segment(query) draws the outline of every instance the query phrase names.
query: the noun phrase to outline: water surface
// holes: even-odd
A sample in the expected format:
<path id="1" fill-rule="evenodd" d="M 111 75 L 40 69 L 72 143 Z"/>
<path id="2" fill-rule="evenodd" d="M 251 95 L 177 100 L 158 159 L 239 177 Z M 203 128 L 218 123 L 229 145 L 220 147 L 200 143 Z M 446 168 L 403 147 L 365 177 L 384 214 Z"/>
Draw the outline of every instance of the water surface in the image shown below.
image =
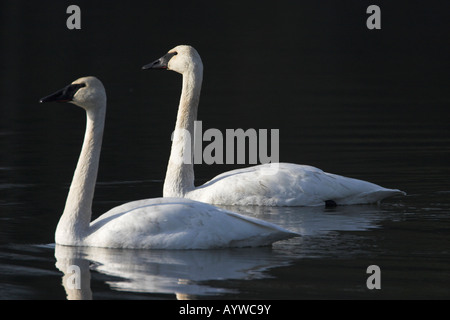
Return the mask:
<path id="1" fill-rule="evenodd" d="M 82 30 L 70 32 L 65 26 L 65 2 L 4 1 L 0 6 L 1 43 L 0 164 L 0 299 L 311 299 L 450 299 L 450 188 L 449 65 L 448 24 L 446 4 L 406 5 L 381 4 L 383 21 L 380 32 L 367 32 L 364 3 L 342 5 L 331 1 L 298 5 L 283 2 L 236 4 L 199 2 L 195 6 L 190 3 L 137 2 L 121 5 L 105 1 L 78 1 L 82 14 Z M 54 231 L 63 208 L 81 145 L 86 118 L 82 110 L 71 105 L 57 104 L 38 105 L 37 100 L 81 76 L 96 75 L 104 82 L 108 95 L 108 109 L 98 181 L 93 208 L 93 218 L 123 202 L 161 196 L 182 77 L 172 72 L 140 71 L 141 66 L 163 55 L 169 49 L 184 42 L 196 46 L 202 57 L 205 69 L 199 116 L 204 128 L 280 129 L 280 161 L 312 165 L 329 172 L 367 180 L 387 187 L 403 189 L 408 196 L 391 198 L 379 205 L 326 208 L 274 208 L 240 207 L 231 209 L 272 222 L 300 233 L 301 237 L 277 243 L 271 248 L 194 251 L 154 251 L 62 248 L 54 245 Z M 241 165 L 196 165 L 196 178 L 198 185 L 221 173 Z M 82 291 L 71 292 L 63 275 L 72 264 L 79 265 L 83 274 Z M 368 265 L 378 265 L 381 270 L 381 290 L 369 290 L 366 285 Z"/>

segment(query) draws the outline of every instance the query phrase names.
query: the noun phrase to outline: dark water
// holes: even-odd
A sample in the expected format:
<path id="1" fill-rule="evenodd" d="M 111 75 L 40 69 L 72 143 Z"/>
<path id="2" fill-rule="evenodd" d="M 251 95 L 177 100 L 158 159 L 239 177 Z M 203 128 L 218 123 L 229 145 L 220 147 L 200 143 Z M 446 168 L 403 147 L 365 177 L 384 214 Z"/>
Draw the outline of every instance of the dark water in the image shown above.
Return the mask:
<path id="1" fill-rule="evenodd" d="M 66 25 L 68 1 L 2 1 L 0 5 L 1 44 L 0 65 L 0 299 L 60 299 L 73 298 L 116 299 L 348 299 L 450 299 L 450 104 L 448 4 L 378 1 L 382 11 L 382 29 L 370 31 L 365 26 L 367 1 L 326 1 L 294 5 L 287 2 L 192 2 L 186 3 L 153 1 L 118 3 L 107 1 L 78 1 L 82 14 L 82 30 L 67 30 Z M 302 237 L 278 243 L 271 248 L 200 251 L 146 251 L 54 248 L 53 237 L 78 157 L 85 127 L 85 112 L 73 106 L 56 104 L 38 105 L 37 100 L 81 76 L 94 75 L 102 80 L 108 92 L 108 109 L 99 175 L 93 210 L 95 218 L 112 207 L 132 200 L 161 196 L 162 187 L 179 96 L 181 77 L 173 72 L 140 71 L 141 66 L 157 58 L 177 44 L 193 44 L 202 56 L 205 70 L 199 116 L 204 128 L 280 129 L 280 161 L 313 165 L 326 171 L 358 178 L 406 191 L 408 195 L 387 200 L 380 205 L 327 208 L 233 208 L 302 233 Z M 82 296 L 64 289 L 63 271 L 71 264 L 80 265 L 83 277 Z M 196 180 L 200 183 L 237 165 L 196 165 Z M 381 289 L 368 290 L 366 283 L 369 265 L 381 267 Z"/>

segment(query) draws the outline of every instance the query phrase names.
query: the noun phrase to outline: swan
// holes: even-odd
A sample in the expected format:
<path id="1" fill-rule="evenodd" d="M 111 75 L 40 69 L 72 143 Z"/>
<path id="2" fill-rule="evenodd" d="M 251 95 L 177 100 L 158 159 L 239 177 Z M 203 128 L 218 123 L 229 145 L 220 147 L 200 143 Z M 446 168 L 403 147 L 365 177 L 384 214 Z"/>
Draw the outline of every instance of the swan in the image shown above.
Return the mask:
<path id="1" fill-rule="evenodd" d="M 54 101 L 63 102 L 70 102 L 85 109 L 87 116 L 87 122 L 84 140 L 63 213 L 58 223 L 55 234 L 55 241 L 57 245 L 115 248 L 160 249 L 205 249 L 214 248 L 260 246 L 269 245 L 276 241 L 293 237 L 298 235 L 273 224 L 257 219 L 253 219 L 207 204 L 187 199 L 167 198 L 158 198 L 134 201 L 115 207 L 91 222 L 91 210 L 97 176 L 106 112 L 106 94 L 102 82 L 94 77 L 84 77 L 76 80 L 64 88 L 40 100 L 41 103 Z"/>
<path id="2" fill-rule="evenodd" d="M 194 178 L 193 161 L 184 161 L 184 149 L 193 150 L 191 139 L 197 114 L 203 75 L 203 65 L 199 54 L 193 46 L 181 45 L 170 50 L 162 57 L 142 67 L 142 69 L 163 69 L 172 70 L 182 75 L 182 89 L 170 155 L 163 188 L 163 197 L 182 197 L 217 205 L 295 206 L 342 205 L 376 203 L 387 197 L 406 194 L 398 189 L 388 189 L 372 183 L 325 172 L 312 166 L 287 163 L 263 164 L 241 169 L 232 170 L 221 174 L 200 186 L 194 186 Z"/>

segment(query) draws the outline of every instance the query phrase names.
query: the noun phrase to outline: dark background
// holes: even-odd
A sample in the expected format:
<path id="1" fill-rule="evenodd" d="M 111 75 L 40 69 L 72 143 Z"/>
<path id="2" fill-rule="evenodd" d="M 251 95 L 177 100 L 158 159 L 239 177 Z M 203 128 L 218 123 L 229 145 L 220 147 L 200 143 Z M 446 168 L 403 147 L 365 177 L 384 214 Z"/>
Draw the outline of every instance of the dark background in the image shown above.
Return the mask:
<path id="1" fill-rule="evenodd" d="M 388 187 L 406 191 L 408 196 L 389 199 L 379 206 L 355 206 L 334 208 L 250 208 L 255 216 L 302 233 L 302 237 L 281 243 L 263 255 L 274 263 L 289 262 L 289 266 L 269 268 L 262 279 L 212 279 L 205 284 L 220 288 L 230 288 L 235 293 L 216 296 L 237 299 L 360 299 L 448 298 L 449 279 L 450 181 L 450 92 L 449 63 L 450 5 L 448 1 L 366 1 L 360 0 L 274 1 L 41 1 L 0 0 L 0 299 L 64 299 L 61 274 L 55 267 L 54 231 L 62 211 L 80 150 L 85 127 L 85 112 L 76 106 L 58 103 L 39 105 L 38 100 L 82 76 L 93 75 L 102 80 L 108 93 L 108 111 L 93 210 L 94 218 L 113 207 L 128 201 L 161 196 L 181 87 L 181 75 L 167 71 L 142 71 L 141 66 L 153 61 L 178 44 L 191 44 L 198 50 L 204 63 L 204 78 L 199 113 L 204 129 L 280 129 L 280 161 L 313 165 L 326 171 L 366 180 Z M 175 293 L 163 294 L 152 291 L 142 293 L 120 292 L 111 287 L 111 281 L 127 281 L 126 271 L 122 280 L 93 270 L 91 282 L 94 298 L 176 298 Z M 177 253 L 166 253 L 175 266 L 151 252 L 154 264 L 145 259 L 141 266 L 150 268 L 149 276 L 181 271 L 174 279 L 190 279 Z M 237 165 L 202 165 L 195 166 L 197 185 Z M 382 268 L 382 290 L 376 291 L 366 289 L 366 267 L 373 263 Z M 68 30 L 66 8 L 74 3 L 81 8 L 81 30 Z M 368 30 L 366 8 L 373 3 L 381 8 L 381 30 Z M 235 262 L 261 263 L 256 251 L 256 256 L 235 250 Z M 117 255 L 118 261 L 128 261 L 132 254 Z"/>
<path id="2" fill-rule="evenodd" d="M 102 212 L 116 204 L 137 199 L 160 196 L 170 147 L 170 137 L 175 121 L 181 85 L 181 75 L 166 71 L 142 71 L 141 66 L 154 60 L 178 44 L 190 44 L 198 50 L 204 63 L 204 78 L 199 114 L 204 129 L 249 128 L 280 129 L 280 161 L 314 165 L 326 171 L 373 181 L 385 186 L 416 192 L 410 181 L 427 179 L 431 172 L 445 183 L 447 179 L 441 169 L 449 164 L 449 24 L 449 5 L 443 1 L 219 1 L 1 1 L 0 5 L 0 77 L 1 175 L 7 198 L 19 203 L 27 202 L 42 212 L 56 212 L 48 226 L 49 238 L 62 209 L 81 146 L 85 123 L 84 112 L 70 105 L 51 104 L 39 105 L 37 100 L 82 76 L 93 75 L 101 79 L 108 93 L 108 110 L 94 211 Z M 200 183 L 236 166 L 200 165 L 196 167 L 196 181 Z M 68 30 L 66 9 L 71 3 L 81 7 L 81 30 Z M 381 30 L 367 30 L 367 6 L 377 4 L 381 9 Z M 9 188 L 10 184 L 40 186 L 27 193 L 23 188 Z"/>

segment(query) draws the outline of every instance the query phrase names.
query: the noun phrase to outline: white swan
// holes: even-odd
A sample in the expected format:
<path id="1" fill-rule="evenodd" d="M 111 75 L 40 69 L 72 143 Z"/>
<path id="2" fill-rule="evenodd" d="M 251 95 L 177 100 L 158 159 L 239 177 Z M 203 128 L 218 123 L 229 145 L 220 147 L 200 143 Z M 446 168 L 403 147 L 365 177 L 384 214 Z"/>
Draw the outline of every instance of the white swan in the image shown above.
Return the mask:
<path id="1" fill-rule="evenodd" d="M 183 162 L 185 149 L 194 150 L 192 144 L 194 139 L 187 139 L 186 134 L 193 138 L 194 122 L 196 120 L 203 75 L 203 66 L 200 56 L 192 46 L 181 45 L 174 48 L 161 58 L 142 67 L 142 69 L 163 69 L 172 70 L 182 74 L 182 90 L 169 161 L 164 184 L 163 197 L 183 197 L 209 203 L 221 205 L 244 205 L 289 206 L 343 205 L 355 204 L 374 203 L 390 196 L 404 194 L 401 190 L 393 189 L 387 189 L 371 183 L 324 172 L 319 169 L 310 166 L 285 163 L 279 163 L 276 174 L 273 174 L 271 164 L 266 164 L 225 172 L 199 187 L 194 187 L 194 178 L 193 161 L 188 164 Z"/>
<path id="2" fill-rule="evenodd" d="M 87 124 L 84 141 L 67 199 L 64 211 L 57 226 L 55 237 L 56 244 L 75 246 L 122 248 L 183 249 L 201 249 L 227 247 L 239 247 L 268 245 L 278 240 L 285 239 L 298 235 L 275 225 L 256 219 L 252 219 L 235 213 L 217 208 L 211 205 L 186 199 L 158 198 L 130 202 L 114 208 L 90 223 L 91 211 L 98 168 L 106 110 L 106 94 L 102 84 L 96 77 L 84 77 L 75 81 L 61 90 L 40 100 L 41 103 L 50 101 L 71 102 L 85 109 L 87 114 Z"/>

